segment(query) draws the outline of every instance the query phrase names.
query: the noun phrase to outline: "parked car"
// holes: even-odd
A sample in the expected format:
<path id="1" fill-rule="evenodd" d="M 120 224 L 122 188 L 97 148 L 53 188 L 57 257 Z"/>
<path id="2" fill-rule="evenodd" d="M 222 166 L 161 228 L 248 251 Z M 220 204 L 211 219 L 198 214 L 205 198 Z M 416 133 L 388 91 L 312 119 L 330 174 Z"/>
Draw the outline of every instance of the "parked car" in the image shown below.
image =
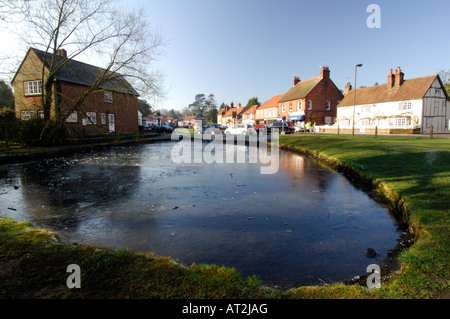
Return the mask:
<path id="1" fill-rule="evenodd" d="M 260 129 L 259 132 L 267 132 L 269 135 L 273 130 L 273 132 L 277 132 L 281 134 L 290 134 L 294 133 L 294 129 L 292 125 L 289 125 L 289 123 L 280 121 L 276 121 L 278 122 L 273 122 L 268 124 L 265 128 Z"/>
<path id="2" fill-rule="evenodd" d="M 219 135 L 223 134 L 222 130 L 218 129 L 220 128 L 214 127 L 210 127 L 206 128 L 204 132 L 203 131 L 204 136 L 209 135 Z"/>
<path id="3" fill-rule="evenodd" d="M 201 131 L 199 129 L 197 132 L 198 134 L 203 133 L 205 133 L 207 130 L 220 129 L 221 126 L 218 124 L 205 124 L 204 126 L 203 124 Z"/>
<path id="4" fill-rule="evenodd" d="M 240 134 L 244 135 L 249 134 L 256 134 L 256 131 L 252 124 L 237 124 L 231 128 L 227 128 L 225 131 L 225 134 Z"/>
<path id="5" fill-rule="evenodd" d="M 297 132 L 303 132 L 305 127 L 305 123 L 304 122 L 300 122 L 295 126 L 294 127 L 294 131 Z"/>
<path id="6" fill-rule="evenodd" d="M 167 125 L 164 125 L 156 127 L 156 132 L 159 133 L 173 133 L 171 132 L 175 129 L 171 126 Z"/>

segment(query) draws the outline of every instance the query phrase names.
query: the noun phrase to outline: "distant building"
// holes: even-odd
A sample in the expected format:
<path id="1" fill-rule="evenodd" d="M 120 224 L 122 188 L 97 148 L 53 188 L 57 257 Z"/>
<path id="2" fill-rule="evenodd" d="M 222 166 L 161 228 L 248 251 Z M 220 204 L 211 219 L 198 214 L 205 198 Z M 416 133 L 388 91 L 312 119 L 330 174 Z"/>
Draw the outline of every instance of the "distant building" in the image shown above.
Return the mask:
<path id="1" fill-rule="evenodd" d="M 255 122 L 256 110 L 258 107 L 258 105 L 254 105 L 246 109 L 242 112 L 242 121 L 240 121 L 244 124 L 248 124 L 255 125 L 256 121 Z"/>
<path id="2" fill-rule="evenodd" d="M 138 94 L 122 75 L 112 73 L 111 79 L 102 85 L 98 91 L 89 95 L 79 109 L 71 112 L 71 107 L 76 100 L 91 87 L 102 71 L 101 68 L 73 60 L 69 60 L 56 71 L 53 87 L 52 105 L 50 115 L 54 117 L 56 111 L 68 114 L 65 127 L 77 135 L 92 135 L 114 133 L 138 133 Z M 48 74 L 50 62 L 53 55 L 34 48 L 30 48 L 15 75 L 12 81 L 14 91 L 16 116 L 23 120 L 45 116 L 42 104 L 43 84 L 46 80 L 41 73 Z M 59 50 L 55 59 L 60 62 L 67 58 L 67 51 Z"/>
<path id="3" fill-rule="evenodd" d="M 255 125 L 264 124 L 268 124 L 271 122 L 277 121 L 278 115 L 278 102 L 284 95 L 285 94 L 282 94 L 274 96 L 260 106 L 256 109 L 255 120 Z"/>
<path id="4" fill-rule="evenodd" d="M 184 127 L 191 127 L 193 128 L 199 126 L 201 122 L 201 125 L 205 125 L 206 123 L 206 118 L 203 114 L 199 113 L 194 113 L 193 115 L 189 115 L 186 113 L 183 117 L 182 121 L 178 121 L 178 125 Z"/>
<path id="5" fill-rule="evenodd" d="M 400 67 L 398 67 L 393 75 L 392 68 L 388 75 L 388 80 L 386 84 L 353 90 L 349 82 L 345 89 L 345 97 L 338 106 L 337 114 L 340 131 L 352 130 L 354 120 L 355 132 L 368 133 L 374 132 L 376 127 L 379 133 L 429 133 L 432 125 L 434 133 L 443 133 L 449 131 L 450 112 L 448 108 L 449 97 L 443 84 L 438 74 L 405 80 Z M 353 118 L 353 111 L 356 116 Z"/>
<path id="6" fill-rule="evenodd" d="M 219 114 L 218 117 L 218 124 L 223 125 L 221 126 L 231 127 L 237 124 L 242 122 L 242 115 L 245 110 L 246 110 L 246 106 L 242 107 L 240 103 L 238 103 L 238 107 L 234 107 L 234 103 L 232 102 L 231 101 L 230 106 L 226 105 L 225 106 L 223 110 L 224 114 L 220 116 L 220 123 L 219 120 Z"/>

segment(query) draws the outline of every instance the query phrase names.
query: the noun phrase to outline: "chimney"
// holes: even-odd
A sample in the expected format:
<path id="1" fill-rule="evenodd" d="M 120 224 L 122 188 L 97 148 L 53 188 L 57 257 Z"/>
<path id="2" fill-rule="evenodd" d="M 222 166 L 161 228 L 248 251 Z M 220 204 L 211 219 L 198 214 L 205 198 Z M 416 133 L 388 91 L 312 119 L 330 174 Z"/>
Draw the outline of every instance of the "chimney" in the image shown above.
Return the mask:
<path id="1" fill-rule="evenodd" d="M 241 107 L 241 103 L 238 103 L 238 106 L 236 107 L 240 108 Z"/>
<path id="2" fill-rule="evenodd" d="M 67 51 L 64 49 L 60 49 L 56 51 L 56 55 L 61 57 L 65 59 L 67 59 Z"/>
<path id="3" fill-rule="evenodd" d="M 352 86 L 351 85 L 349 81 L 345 87 L 345 90 L 344 95 L 347 95 L 350 90 L 352 90 Z"/>
<path id="4" fill-rule="evenodd" d="M 300 77 L 294 77 L 293 82 L 293 87 L 297 85 L 300 81 Z"/>
<path id="5" fill-rule="evenodd" d="M 389 88 L 392 88 L 394 86 L 395 78 L 394 74 L 392 73 L 392 69 L 390 69 L 390 74 L 388 76 L 388 82 Z"/>
<path id="6" fill-rule="evenodd" d="M 234 108 L 234 102 L 231 102 L 230 104 L 230 108 Z"/>
<path id="7" fill-rule="evenodd" d="M 403 84 L 404 80 L 404 73 L 402 72 L 400 67 L 398 67 L 395 72 L 395 82 L 394 86 L 398 88 L 399 87 Z"/>
<path id="8" fill-rule="evenodd" d="M 322 66 L 321 77 L 324 79 L 329 79 L 329 75 L 330 73 L 329 68 L 328 66 L 324 66 L 323 68 Z"/>

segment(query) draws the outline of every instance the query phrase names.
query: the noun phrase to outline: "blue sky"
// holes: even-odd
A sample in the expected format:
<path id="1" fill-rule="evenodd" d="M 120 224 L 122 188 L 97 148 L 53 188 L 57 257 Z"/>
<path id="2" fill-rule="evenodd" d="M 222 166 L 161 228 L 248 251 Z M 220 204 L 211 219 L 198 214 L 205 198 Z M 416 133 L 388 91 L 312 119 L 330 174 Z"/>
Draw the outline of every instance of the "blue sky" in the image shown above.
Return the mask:
<path id="1" fill-rule="evenodd" d="M 166 74 L 167 98 L 155 107 L 180 109 L 193 102 L 195 94 L 214 94 L 218 103 L 246 103 L 251 97 L 257 96 L 262 103 L 275 95 L 284 93 L 291 87 L 293 75 L 306 79 L 319 75 L 322 64 L 330 67 L 332 81 L 342 90 L 348 81 L 354 82 L 354 64 L 363 63 L 363 67 L 358 70 L 357 85 L 371 86 L 376 82 L 385 83 L 390 68 L 401 67 L 406 79 L 433 74 L 449 68 L 450 43 L 447 39 L 448 20 L 450 1 L 376 1 L 353 0 L 347 1 L 317 0 L 280 0 L 276 1 L 256 0 L 136 0 L 129 2 L 130 6 L 143 7 L 152 26 L 159 29 L 168 42 L 164 48 L 164 54 L 159 60 L 159 65 Z M 366 12 L 368 5 L 373 3 L 380 6 L 381 28 L 368 28 L 366 21 L 372 12 Z"/>
<path id="2" fill-rule="evenodd" d="M 223 0 L 117 0 L 124 3 L 127 9 L 143 7 L 151 27 L 159 30 L 167 42 L 158 61 L 158 66 L 166 75 L 165 86 L 167 94 L 165 99 L 154 104 L 154 109 L 181 109 L 193 102 L 196 94 L 214 94 L 218 104 L 232 102 L 246 104 L 251 97 L 256 96 L 262 104 L 273 96 L 287 92 L 292 85 L 293 74 L 304 80 L 319 75 L 322 65 L 329 65 L 331 79 L 342 90 L 348 82 L 354 83 L 354 67 L 360 62 L 364 66 L 358 70 L 357 86 L 372 86 L 375 82 L 386 83 L 390 68 L 401 67 L 406 79 L 434 74 L 450 68 L 450 42 L 448 38 L 450 0 L 435 0 L 431 1 L 377 0 Z M 380 7 L 381 29 L 369 28 L 366 22 L 371 13 L 366 11 L 369 4 L 376 4 Z M 9 34 L 3 31 L 0 35 L 1 43 L 9 43 L 0 50 L 20 51 L 20 60 L 27 48 L 15 48 L 20 44 Z"/>

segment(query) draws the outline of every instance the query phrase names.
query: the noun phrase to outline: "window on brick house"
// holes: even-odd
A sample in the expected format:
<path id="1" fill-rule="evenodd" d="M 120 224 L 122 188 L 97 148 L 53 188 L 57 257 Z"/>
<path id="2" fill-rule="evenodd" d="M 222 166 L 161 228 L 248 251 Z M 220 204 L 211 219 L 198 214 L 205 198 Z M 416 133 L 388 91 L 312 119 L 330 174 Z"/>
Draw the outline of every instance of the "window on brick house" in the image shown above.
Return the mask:
<path id="1" fill-rule="evenodd" d="M 290 103 L 289 106 L 289 111 L 291 112 L 293 110 L 292 107 L 292 103 Z"/>
<path id="2" fill-rule="evenodd" d="M 111 91 L 105 91 L 104 94 L 104 102 L 107 103 L 113 103 L 113 95 Z"/>
<path id="3" fill-rule="evenodd" d="M 30 120 L 30 119 L 34 118 L 34 111 L 21 111 L 21 120 Z"/>
<path id="4" fill-rule="evenodd" d="M 312 101 L 310 100 L 308 100 L 308 110 L 312 110 Z"/>
<path id="5" fill-rule="evenodd" d="M 88 125 L 92 125 L 97 124 L 97 119 L 96 112 L 86 112 L 87 121 L 86 124 Z"/>
<path id="6" fill-rule="evenodd" d="M 42 93 L 42 80 L 34 80 L 32 81 L 25 81 L 23 82 L 24 88 L 24 95 L 26 96 L 41 95 Z"/>
<path id="7" fill-rule="evenodd" d="M 331 102 L 330 101 L 326 101 L 326 110 L 331 110 Z"/>
<path id="8" fill-rule="evenodd" d="M 286 108 L 284 104 L 282 104 L 282 112 L 285 112 L 286 110 Z"/>
<path id="9" fill-rule="evenodd" d="M 66 122 L 74 123 L 78 122 L 77 113 L 77 111 L 74 111 L 67 117 Z"/>
<path id="10" fill-rule="evenodd" d="M 302 101 L 298 101 L 297 104 L 297 111 L 301 111 L 302 109 Z"/>

